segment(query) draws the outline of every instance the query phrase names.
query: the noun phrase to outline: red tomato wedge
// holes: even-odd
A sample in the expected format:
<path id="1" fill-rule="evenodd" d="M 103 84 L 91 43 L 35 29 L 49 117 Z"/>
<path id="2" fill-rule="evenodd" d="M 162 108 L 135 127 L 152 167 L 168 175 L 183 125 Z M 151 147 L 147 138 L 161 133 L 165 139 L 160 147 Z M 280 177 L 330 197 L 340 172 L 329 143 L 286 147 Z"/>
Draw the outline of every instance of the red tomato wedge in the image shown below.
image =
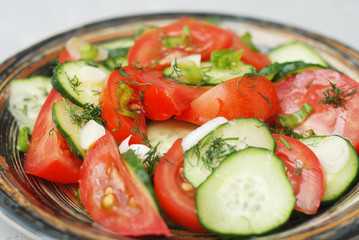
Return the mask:
<path id="1" fill-rule="evenodd" d="M 218 85 L 209 90 L 194 100 L 193 101 L 188 109 L 184 111 L 181 115 L 177 116 L 176 119 L 191 122 L 200 125 L 216 117 L 224 117 L 230 120 L 241 117 L 255 117 L 263 120 L 267 119 L 276 113 L 278 108 L 278 99 L 275 90 L 275 85 L 266 78 L 262 76 L 252 78 L 247 76 L 232 79 Z"/>
<path id="2" fill-rule="evenodd" d="M 243 49 L 244 51 L 240 61 L 242 61 L 255 67 L 257 70 L 265 67 L 269 64 L 271 63 L 271 62 L 267 55 L 263 53 L 254 51 L 244 43 L 241 40 L 239 36 L 235 35 L 234 35 L 232 48 L 236 51 Z"/>
<path id="3" fill-rule="evenodd" d="M 166 224 L 161 217 L 152 196 L 141 182 L 132 177 L 122 161 L 115 140 L 109 132 L 101 138 L 91 147 L 84 160 L 81 170 L 79 183 L 80 195 L 83 203 L 86 209 L 96 222 L 117 233 L 126 236 L 161 235 L 170 236 L 170 232 Z"/>
<path id="4" fill-rule="evenodd" d="M 274 134 L 274 136 L 277 145 L 275 154 L 281 159 L 286 168 L 286 174 L 293 187 L 296 197 L 296 203 L 295 210 L 311 215 L 316 214 L 320 205 L 325 189 L 325 183 L 323 169 L 317 157 L 311 149 L 299 141 L 291 137 Z M 288 144 L 290 149 L 282 142 L 284 141 Z"/>
<path id="5" fill-rule="evenodd" d="M 63 63 L 69 61 L 75 61 L 75 59 L 71 57 L 71 56 L 68 51 L 65 51 L 61 53 L 58 59 L 60 63 Z"/>
<path id="6" fill-rule="evenodd" d="M 178 139 L 157 165 L 154 177 L 154 184 L 156 195 L 164 212 L 169 219 L 175 223 L 195 232 L 206 232 L 199 222 L 196 215 L 195 200 L 194 201 L 195 194 L 195 190 L 191 184 L 187 181 L 185 179 L 183 175 L 183 163 L 184 159 L 183 150 L 181 145 L 182 139 Z"/>
<path id="7" fill-rule="evenodd" d="M 232 46 L 233 38 L 233 34 L 229 31 L 223 29 L 208 23 L 194 21 L 193 19 L 187 19 L 185 18 L 167 26 L 155 29 L 151 29 L 144 33 L 136 40 L 134 45 L 130 50 L 128 54 L 128 62 L 131 64 L 137 63 L 142 67 L 149 67 L 158 62 L 155 69 L 161 70 L 165 67 L 170 65 L 172 59 L 182 57 L 193 54 L 202 54 L 202 60 L 208 60 L 212 51 L 216 50 L 229 48 Z M 188 26 L 191 32 L 190 34 L 191 42 L 187 45 L 181 45 L 169 48 L 164 47 L 162 43 L 162 38 L 175 37 L 179 37 L 182 35 L 184 26 Z"/>
<path id="8" fill-rule="evenodd" d="M 51 90 L 42 108 L 36 121 L 30 142 L 29 148 L 27 149 L 24 166 L 27 173 L 43 178 L 47 180 L 62 183 L 74 183 L 78 181 L 82 161 L 75 156 L 71 151 L 68 145 L 58 131 L 52 119 L 52 104 L 62 99 L 62 95 L 54 90 Z"/>
<path id="9" fill-rule="evenodd" d="M 189 107 L 192 101 L 212 87 L 199 87 L 180 84 L 163 76 L 162 72 L 158 71 L 149 71 L 147 72 L 142 72 L 137 75 L 137 80 L 140 84 L 139 89 L 143 91 L 143 99 L 146 117 L 153 120 L 164 120 L 179 114 Z"/>
<path id="10" fill-rule="evenodd" d="M 128 103 L 137 108 L 138 110 L 137 117 L 133 118 L 122 114 L 119 111 L 120 107 L 119 105 L 117 93 L 118 87 L 122 82 L 126 83 L 132 79 L 136 74 L 134 69 L 130 67 L 125 67 L 122 74 L 119 74 L 117 70 L 114 70 L 111 74 L 108 79 L 104 84 L 100 97 L 100 101 L 102 109 L 102 116 L 106 122 L 106 127 L 112 134 L 119 143 L 120 143 L 130 135 L 132 135 L 130 140 L 130 144 L 139 143 L 143 143 L 146 135 L 146 122 L 142 108 L 141 101 L 137 98 L 133 96 L 131 101 Z M 132 94 L 135 95 L 136 93 Z"/>
<path id="11" fill-rule="evenodd" d="M 276 86 L 276 91 L 280 101 L 279 114 L 291 114 L 299 110 L 305 103 L 309 103 L 314 108 L 314 112 L 300 125 L 293 129 L 297 132 L 302 134 L 311 129 L 318 135 L 327 135 L 338 134 L 349 140 L 358 153 L 359 150 L 359 134 L 357 134 L 359 130 L 359 93 L 344 98 L 343 107 L 334 107 L 333 104 L 325 104 L 321 102 L 324 96 L 323 94 L 326 90 L 331 89 L 330 82 L 336 85 L 337 88 L 348 93 L 355 89 L 359 90 L 359 83 L 342 74 L 330 69 L 318 69 L 297 74 L 281 81 Z"/>

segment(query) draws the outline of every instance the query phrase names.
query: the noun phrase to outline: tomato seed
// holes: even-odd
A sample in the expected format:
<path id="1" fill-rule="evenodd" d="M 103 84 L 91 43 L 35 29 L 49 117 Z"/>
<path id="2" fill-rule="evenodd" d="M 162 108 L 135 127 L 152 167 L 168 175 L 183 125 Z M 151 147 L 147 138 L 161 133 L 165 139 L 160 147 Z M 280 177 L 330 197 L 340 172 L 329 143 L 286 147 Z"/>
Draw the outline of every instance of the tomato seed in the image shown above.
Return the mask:
<path id="1" fill-rule="evenodd" d="M 109 194 L 105 194 L 103 198 L 102 199 L 101 203 L 103 208 L 107 210 L 111 210 L 115 204 L 116 200 L 116 198 L 114 194 L 110 193 Z"/>
<path id="2" fill-rule="evenodd" d="M 104 190 L 104 194 L 110 194 L 114 192 L 114 189 L 111 187 L 106 187 Z"/>
<path id="3" fill-rule="evenodd" d="M 132 197 L 129 199 L 129 206 L 133 208 L 136 208 L 137 206 L 135 199 Z"/>
<path id="4" fill-rule="evenodd" d="M 193 187 L 191 183 L 187 183 L 185 182 L 181 184 L 182 189 L 186 191 L 190 191 L 193 190 Z"/>

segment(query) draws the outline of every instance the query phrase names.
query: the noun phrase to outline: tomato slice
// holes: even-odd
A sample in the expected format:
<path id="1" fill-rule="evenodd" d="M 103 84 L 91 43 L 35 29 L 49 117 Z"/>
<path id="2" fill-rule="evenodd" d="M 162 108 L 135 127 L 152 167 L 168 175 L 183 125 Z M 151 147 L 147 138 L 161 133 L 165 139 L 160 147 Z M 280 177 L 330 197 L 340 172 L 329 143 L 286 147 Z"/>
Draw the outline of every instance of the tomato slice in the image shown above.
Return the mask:
<path id="1" fill-rule="evenodd" d="M 62 63 L 70 61 L 74 61 L 76 60 L 72 58 L 68 51 L 63 51 L 60 55 L 58 59 L 60 63 Z"/>
<path id="2" fill-rule="evenodd" d="M 161 217 L 152 196 L 147 190 L 143 183 L 137 180 L 132 177 L 122 161 L 115 141 L 112 135 L 108 132 L 91 147 L 85 158 L 81 168 L 79 184 L 81 199 L 86 209 L 96 222 L 117 233 L 126 236 L 161 235 L 170 236 L 169 230 L 166 224 Z"/>
<path id="3" fill-rule="evenodd" d="M 130 81 L 134 78 L 136 74 L 136 70 L 131 67 L 124 67 L 121 75 L 116 69 L 111 73 L 101 92 L 100 99 L 102 110 L 102 116 L 106 122 L 106 127 L 112 134 L 119 143 L 120 143 L 130 135 L 132 135 L 130 140 L 130 144 L 141 143 L 145 143 L 146 129 L 146 122 L 144 114 L 142 105 L 140 99 L 133 96 L 137 93 L 133 94 L 132 99 L 129 103 L 129 105 L 134 106 L 138 110 L 137 117 L 132 117 L 126 116 L 120 113 L 117 92 L 119 85 L 124 82 L 126 83 Z"/>
<path id="4" fill-rule="evenodd" d="M 292 185 L 296 196 L 296 203 L 295 210 L 311 215 L 316 214 L 320 205 L 325 189 L 325 183 L 323 169 L 317 157 L 311 149 L 301 142 L 293 138 L 276 134 L 273 134 L 277 145 L 275 154 L 282 160 L 286 168 L 286 174 Z M 282 142 L 284 141 L 292 148 L 290 149 Z M 284 140 L 280 140 L 281 137 Z"/>
<path id="5" fill-rule="evenodd" d="M 305 103 L 309 103 L 314 108 L 314 112 L 300 125 L 293 129 L 298 133 L 304 134 L 308 130 L 313 130 L 318 135 L 327 135 L 338 134 L 349 140 L 358 153 L 359 150 L 359 121 L 359 93 L 349 96 L 344 99 L 343 107 L 335 107 L 331 104 L 323 104 L 321 101 L 324 95 L 323 94 L 327 89 L 331 89 L 329 81 L 337 86 L 337 88 L 348 93 L 355 89 L 359 90 L 359 83 L 342 74 L 330 69 L 318 69 L 297 74 L 281 81 L 276 86 L 276 91 L 280 101 L 279 114 L 291 114 L 299 110 Z"/>
<path id="6" fill-rule="evenodd" d="M 137 80 L 141 85 L 139 86 L 143 93 L 143 99 L 145 110 L 145 116 L 150 119 L 155 120 L 164 120 L 179 114 L 190 106 L 191 102 L 210 88 L 204 86 L 200 87 L 184 85 L 169 79 L 163 76 L 162 72 L 158 71 L 150 71 L 146 72 L 142 72 L 137 75 Z"/>
<path id="7" fill-rule="evenodd" d="M 255 67 L 257 70 L 265 67 L 269 64 L 271 63 L 271 62 L 267 55 L 261 52 L 258 52 L 254 51 L 241 41 L 240 37 L 236 35 L 234 35 L 232 48 L 236 51 L 243 49 L 244 50 L 243 54 L 241 58 L 242 61 Z"/>
<path id="8" fill-rule="evenodd" d="M 82 161 L 75 156 L 71 151 L 68 145 L 58 131 L 52 119 L 52 104 L 62 99 L 62 96 L 54 90 L 51 90 L 40 112 L 34 127 L 29 147 L 26 153 L 24 166 L 27 173 L 52 181 L 62 183 L 74 183 L 78 181 Z"/>
<path id="9" fill-rule="evenodd" d="M 216 86 L 204 93 L 194 100 L 192 102 L 189 108 L 180 115 L 176 117 L 176 119 L 190 122 L 200 125 L 216 117 L 224 117 L 230 120 L 241 117 L 255 117 L 264 120 L 268 119 L 277 112 L 278 106 L 278 99 L 275 90 L 275 85 L 263 76 L 256 77 L 252 78 L 248 76 L 244 76 L 227 81 Z"/>
<path id="10" fill-rule="evenodd" d="M 170 65 L 172 59 L 182 57 L 193 54 L 202 54 L 202 60 L 208 60 L 212 51 L 221 49 L 230 48 L 232 45 L 233 39 L 233 35 L 231 32 L 207 23 L 194 21 L 193 19 L 182 19 L 174 23 L 164 27 L 150 30 L 144 33 L 136 40 L 134 45 L 130 50 L 128 54 L 128 62 L 133 64 L 137 63 L 142 67 L 149 67 L 158 61 L 159 64 L 156 65 L 155 69 L 161 70 L 165 67 Z M 182 35 L 184 25 L 190 28 L 192 40 L 189 45 L 181 45 L 169 48 L 164 47 L 162 44 L 162 38 L 173 37 L 178 37 Z"/>
<path id="11" fill-rule="evenodd" d="M 183 163 L 184 159 L 182 147 L 181 145 L 182 139 L 178 139 L 172 146 L 158 164 L 155 171 L 154 180 L 154 184 L 156 195 L 164 212 L 169 219 L 175 223 L 195 232 L 205 232 L 205 230 L 198 221 L 196 214 L 195 202 L 194 198 L 195 194 L 195 190 L 191 184 L 187 181 L 185 179 L 183 175 Z"/>

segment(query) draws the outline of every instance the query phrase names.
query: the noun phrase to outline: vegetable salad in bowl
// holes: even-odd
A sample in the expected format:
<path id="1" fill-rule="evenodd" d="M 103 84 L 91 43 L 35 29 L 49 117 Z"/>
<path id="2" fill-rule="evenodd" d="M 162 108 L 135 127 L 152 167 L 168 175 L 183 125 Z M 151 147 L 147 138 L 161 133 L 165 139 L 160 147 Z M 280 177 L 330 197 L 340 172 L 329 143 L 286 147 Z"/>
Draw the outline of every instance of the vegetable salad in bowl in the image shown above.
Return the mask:
<path id="1" fill-rule="evenodd" d="M 359 162 L 358 155 L 359 76 L 358 69 L 345 72 L 351 67 L 334 54 L 305 40 L 305 34 L 282 36 L 274 30 L 238 24 L 241 31 L 235 28 L 232 18 L 223 16 L 223 20 L 198 16 L 186 16 L 155 25 L 151 22 L 136 27 L 137 31 L 121 30 L 125 33 L 91 41 L 91 25 L 87 26 L 90 37 L 73 34 L 62 36 L 65 43 L 47 58 L 40 71 L 27 73 L 8 82 L 8 109 L 18 130 L 14 131 L 17 157 L 21 160 L 15 168 L 22 169 L 21 177 L 29 181 L 22 191 L 39 193 L 36 203 L 52 202 L 52 209 L 60 208 L 62 216 L 70 216 L 89 232 L 76 232 L 75 228 L 64 227 L 72 237 L 93 238 L 97 233 L 109 238 L 146 237 L 158 238 L 205 237 L 214 239 L 224 237 L 261 237 L 277 239 L 295 236 L 302 238 L 324 234 L 330 230 L 325 227 L 329 212 L 337 206 L 354 204 Z M 316 232 L 302 230 L 306 223 L 319 227 Z M 274 39 L 254 41 L 269 34 Z M 345 205 L 350 196 L 354 199 Z"/>

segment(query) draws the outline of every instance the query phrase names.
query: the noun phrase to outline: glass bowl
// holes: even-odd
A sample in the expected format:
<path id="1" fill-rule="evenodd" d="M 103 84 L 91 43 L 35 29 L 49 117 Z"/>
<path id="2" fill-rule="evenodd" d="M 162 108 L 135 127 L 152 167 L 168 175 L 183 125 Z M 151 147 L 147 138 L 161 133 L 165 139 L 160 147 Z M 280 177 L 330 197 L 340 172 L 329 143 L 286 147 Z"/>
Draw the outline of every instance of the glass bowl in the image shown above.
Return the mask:
<path id="1" fill-rule="evenodd" d="M 23 78 L 33 75 L 42 74 L 51 75 L 51 63 L 63 51 L 66 41 L 74 35 L 92 43 L 97 43 L 121 37 L 134 35 L 139 27 L 146 25 L 162 26 L 183 17 L 193 17 L 202 21 L 210 16 L 220 17 L 220 26 L 242 34 L 249 31 L 255 44 L 265 51 L 282 43 L 298 40 L 311 46 L 322 55 L 330 65 L 354 79 L 359 80 L 359 53 L 337 42 L 319 35 L 296 28 L 284 25 L 252 18 L 237 16 L 197 13 L 161 13 L 155 14 L 115 18 L 86 25 L 57 35 L 47 39 L 11 57 L 0 65 L 0 210 L 3 215 L 15 223 L 32 237 L 51 239 L 132 239 L 127 237 L 121 237 L 93 222 L 88 214 L 78 203 L 76 199 L 76 185 L 63 185 L 49 182 L 25 173 L 23 166 L 24 155 L 16 150 L 17 137 L 19 129 L 15 120 L 7 109 L 9 92 L 7 87 L 13 78 Z M 298 216 L 276 231 L 258 238 L 260 239 L 306 239 L 310 238 L 321 239 L 344 239 L 353 238 L 359 234 L 359 185 L 356 181 L 351 190 L 337 202 L 330 206 L 322 207 L 317 215 L 309 217 Z M 208 234 L 196 234 L 177 227 L 171 227 L 172 239 L 220 239 L 214 235 Z M 145 239 L 160 239 L 160 237 L 145 237 Z"/>

